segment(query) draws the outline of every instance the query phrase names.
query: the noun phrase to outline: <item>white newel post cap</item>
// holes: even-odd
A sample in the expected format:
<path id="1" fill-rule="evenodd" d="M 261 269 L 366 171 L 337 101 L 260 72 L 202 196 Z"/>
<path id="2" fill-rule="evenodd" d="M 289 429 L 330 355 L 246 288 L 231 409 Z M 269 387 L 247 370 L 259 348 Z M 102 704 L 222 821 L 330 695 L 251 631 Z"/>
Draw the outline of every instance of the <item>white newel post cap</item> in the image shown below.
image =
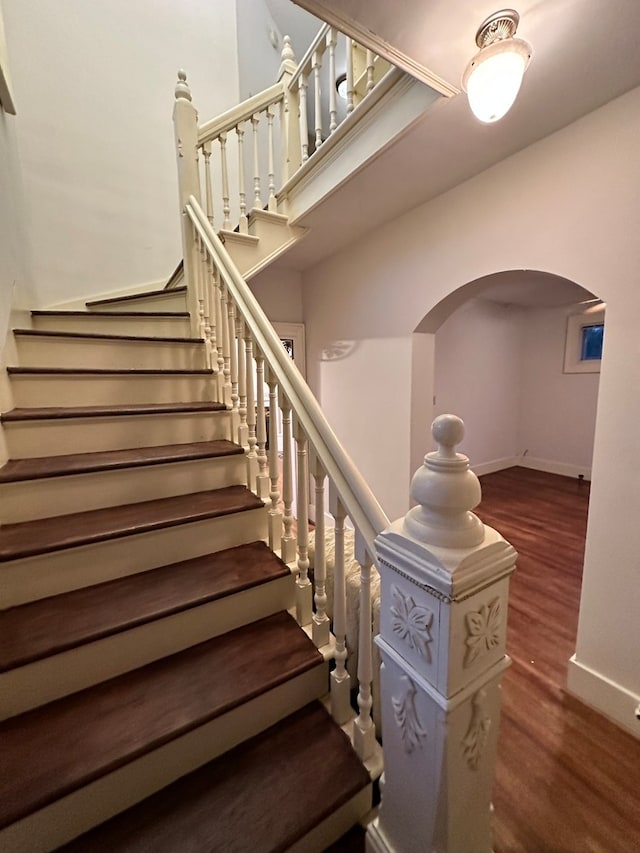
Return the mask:
<path id="1" fill-rule="evenodd" d="M 182 68 L 177 72 L 178 80 L 175 89 L 175 100 L 184 99 L 191 101 L 192 99 L 192 95 L 188 83 L 186 82 L 187 78 L 186 72 Z"/>
<path id="2" fill-rule="evenodd" d="M 292 45 L 291 39 L 289 35 L 285 35 L 283 39 L 283 45 L 281 53 L 281 63 L 277 78 L 279 82 L 285 74 L 292 74 L 295 72 L 297 65 L 294 51 Z"/>
<path id="3" fill-rule="evenodd" d="M 454 449 L 464 438 L 464 422 L 453 414 L 443 414 L 433 421 L 431 431 L 439 449 L 424 456 L 424 465 L 412 476 L 411 495 L 418 505 L 409 511 L 405 517 L 403 525 L 406 533 L 415 540 L 429 545 L 457 549 L 471 548 L 481 544 L 485 535 L 484 525 L 472 511 L 481 501 L 481 488 L 477 476 L 470 470 L 468 457 Z"/>

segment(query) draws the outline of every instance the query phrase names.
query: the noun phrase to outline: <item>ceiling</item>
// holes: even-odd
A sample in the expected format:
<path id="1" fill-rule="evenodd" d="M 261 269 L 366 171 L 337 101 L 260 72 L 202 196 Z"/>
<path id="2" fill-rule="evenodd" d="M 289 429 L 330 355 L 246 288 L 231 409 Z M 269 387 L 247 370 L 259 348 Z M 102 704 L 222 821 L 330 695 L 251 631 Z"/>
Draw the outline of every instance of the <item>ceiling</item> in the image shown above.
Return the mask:
<path id="1" fill-rule="evenodd" d="M 533 45 L 533 56 L 516 104 L 502 121 L 487 126 L 472 118 L 464 93 L 442 98 L 415 127 L 348 182 L 347 188 L 332 195 L 309 215 L 304 224 L 314 229 L 314 239 L 302 241 L 286 258 L 287 265 L 305 269 L 372 229 L 429 200 L 640 84 L 640 0 L 517 0 L 520 23 L 517 34 Z M 483 19 L 503 6 L 492 0 L 396 0 L 295 0 L 296 4 L 316 12 L 331 23 L 351 26 L 353 35 L 410 68 L 415 77 L 426 79 L 441 78 L 442 90 L 457 91 L 464 68 L 476 50 L 474 36 Z M 302 11 L 287 0 L 267 0 L 271 13 L 283 34 L 295 29 L 301 39 L 316 31 L 317 21 L 305 21 Z M 367 208 L 367 218 L 360 215 Z"/>

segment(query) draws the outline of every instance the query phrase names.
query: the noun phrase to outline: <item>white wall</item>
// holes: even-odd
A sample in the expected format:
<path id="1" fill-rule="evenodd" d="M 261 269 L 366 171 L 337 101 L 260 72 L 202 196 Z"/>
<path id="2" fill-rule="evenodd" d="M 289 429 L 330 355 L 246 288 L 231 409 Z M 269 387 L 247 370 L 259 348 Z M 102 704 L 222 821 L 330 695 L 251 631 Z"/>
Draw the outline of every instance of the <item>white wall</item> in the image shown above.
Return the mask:
<path id="1" fill-rule="evenodd" d="M 249 283 L 252 291 L 270 320 L 276 322 L 303 323 L 303 310 L 301 280 L 300 272 L 284 268 L 277 268 L 271 265 L 251 279 Z"/>
<path id="2" fill-rule="evenodd" d="M 172 115 L 177 68 L 184 67 L 202 120 L 212 117 L 238 102 L 238 70 L 234 0 L 161 0 L 3 0 L 6 34 L 18 112 L 17 125 L 33 249 L 33 269 L 37 305 L 47 305 L 168 277 L 181 255 Z"/>
<path id="3" fill-rule="evenodd" d="M 522 336 L 523 352 L 521 383 L 521 405 L 519 437 L 521 452 L 527 451 L 527 456 L 532 459 L 566 466 L 566 473 L 582 473 L 589 477 L 592 460 L 600 373 L 564 373 L 563 368 L 568 309 L 527 310 Z"/>
<path id="4" fill-rule="evenodd" d="M 500 270 L 527 269 L 555 273 L 579 284 L 607 301 L 607 335 L 600 388 L 593 466 L 593 483 L 577 652 L 579 662 L 602 683 L 608 678 L 617 702 L 597 698 L 597 705 L 635 728 L 633 697 L 640 701 L 640 669 L 637 652 L 640 647 L 640 584 L 638 580 L 640 481 L 632 472 L 640 453 L 640 385 L 638 381 L 640 298 L 640 242 L 637 237 L 640 207 L 637 179 L 637 142 L 640 137 L 640 89 L 636 89 L 430 202 L 371 233 L 309 272 L 304 281 L 304 310 L 308 333 L 309 375 L 331 422 L 340 418 L 340 436 L 370 481 L 379 483 L 378 495 L 387 512 L 397 513 L 397 495 L 408 492 L 410 413 L 410 359 L 395 359 L 423 317 L 446 296 L 467 283 Z M 339 375 L 321 353 L 341 340 L 351 341 L 354 353 L 341 362 Z M 343 386 L 327 397 L 329 378 Z M 378 476 L 379 459 L 384 459 L 388 477 Z M 393 454 L 394 464 L 385 462 Z"/>
<path id="5" fill-rule="evenodd" d="M 238 55 L 240 59 L 239 68 L 239 100 L 244 100 L 276 83 L 281 60 L 282 36 L 264 0 L 236 0 L 237 32 Z"/>
<path id="6" fill-rule="evenodd" d="M 450 412 L 462 417 L 465 423 L 466 433 L 461 449 L 480 470 L 499 460 L 510 459 L 519 453 L 521 374 L 523 363 L 522 336 L 524 311 L 520 308 L 479 299 L 471 300 L 451 315 L 435 334 L 435 397 L 434 416 Z"/>

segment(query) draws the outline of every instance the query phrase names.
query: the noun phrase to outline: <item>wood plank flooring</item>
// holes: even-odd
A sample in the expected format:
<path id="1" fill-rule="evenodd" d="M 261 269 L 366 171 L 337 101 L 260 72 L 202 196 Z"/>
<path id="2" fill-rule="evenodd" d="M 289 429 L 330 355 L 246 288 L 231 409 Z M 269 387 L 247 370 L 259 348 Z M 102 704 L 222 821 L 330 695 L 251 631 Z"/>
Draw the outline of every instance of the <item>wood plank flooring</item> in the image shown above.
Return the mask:
<path id="1" fill-rule="evenodd" d="M 494 796 L 494 853 L 637 853 L 640 849 L 640 742 L 565 692 L 568 659 L 575 650 L 589 491 L 588 483 L 517 467 L 482 477 L 483 500 L 477 511 L 484 522 L 497 528 L 520 552 L 516 570 L 511 582 L 507 650 L 514 662 L 504 679 L 498 758 Z"/>

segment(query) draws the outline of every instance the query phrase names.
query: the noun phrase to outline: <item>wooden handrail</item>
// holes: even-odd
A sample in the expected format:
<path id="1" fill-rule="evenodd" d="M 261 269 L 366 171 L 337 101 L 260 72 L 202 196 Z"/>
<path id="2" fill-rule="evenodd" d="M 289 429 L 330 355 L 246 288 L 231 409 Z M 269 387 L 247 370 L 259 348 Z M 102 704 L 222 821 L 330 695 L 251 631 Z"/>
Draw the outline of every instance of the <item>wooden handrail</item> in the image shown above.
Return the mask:
<path id="1" fill-rule="evenodd" d="M 333 484 L 348 515 L 365 542 L 368 553 L 375 560 L 374 541 L 377 535 L 389 525 L 389 520 L 370 489 L 328 423 L 316 399 L 294 363 L 286 353 L 272 325 L 207 219 L 196 198 L 191 196 L 186 207 L 186 212 L 198 233 L 200 240 L 213 260 L 247 327 L 251 333 L 277 381 L 279 387 L 286 396 L 315 453 Z"/>
<path id="2" fill-rule="evenodd" d="M 262 112 L 272 105 L 278 102 L 283 97 L 284 91 L 282 82 L 278 82 L 269 88 L 255 95 L 217 117 L 198 127 L 198 147 L 216 138 L 221 134 L 232 130 L 239 124 L 250 119 L 254 114 Z"/>

